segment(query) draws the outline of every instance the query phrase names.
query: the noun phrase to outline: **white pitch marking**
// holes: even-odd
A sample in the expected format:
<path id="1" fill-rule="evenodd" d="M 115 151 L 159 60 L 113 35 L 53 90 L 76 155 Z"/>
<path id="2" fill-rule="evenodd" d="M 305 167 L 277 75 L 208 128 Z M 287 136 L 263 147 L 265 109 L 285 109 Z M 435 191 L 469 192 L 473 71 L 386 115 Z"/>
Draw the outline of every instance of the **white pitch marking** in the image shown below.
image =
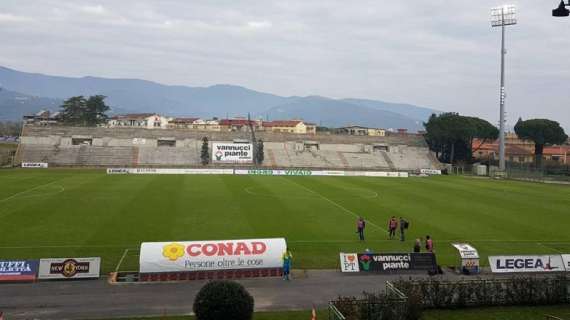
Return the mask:
<path id="1" fill-rule="evenodd" d="M 293 183 L 316 195 L 332 204 L 346 212 L 358 218 L 361 216 L 357 214 L 325 196 L 313 190 L 294 181 L 286 178 L 284 178 L 284 179 Z M 364 220 L 369 224 L 385 232 L 385 234 L 389 232 L 385 229 L 379 226 L 368 220 Z"/>
<path id="2" fill-rule="evenodd" d="M 550 246 L 544 245 L 543 243 L 539 242 L 537 242 L 538 245 L 550 250 L 552 250 L 560 254 L 564 253 L 563 252 L 557 249 Z"/>
<path id="3" fill-rule="evenodd" d="M 0 202 L 3 202 L 12 199 L 17 196 L 34 190 L 54 183 L 60 180 L 57 180 L 41 185 L 28 189 L 24 191 L 19 192 L 8 197 L 3 199 L 0 199 Z"/>
<path id="4" fill-rule="evenodd" d="M 121 265 L 127 254 L 129 250 L 127 247 L 124 252 L 115 269 L 115 272 L 118 272 Z"/>

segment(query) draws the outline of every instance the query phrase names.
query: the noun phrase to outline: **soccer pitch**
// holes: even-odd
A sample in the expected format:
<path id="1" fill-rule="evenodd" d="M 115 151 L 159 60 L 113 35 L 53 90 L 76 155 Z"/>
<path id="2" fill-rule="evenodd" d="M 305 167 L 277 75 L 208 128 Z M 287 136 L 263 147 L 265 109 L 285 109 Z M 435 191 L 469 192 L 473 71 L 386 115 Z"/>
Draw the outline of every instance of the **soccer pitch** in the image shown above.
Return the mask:
<path id="1" fill-rule="evenodd" d="M 103 170 L 43 169 L 0 169 L 0 259 L 96 256 L 102 257 L 102 272 L 114 271 L 120 263 L 120 270 L 138 270 L 138 249 L 141 242 L 285 237 L 294 256 L 294 268 L 338 268 L 338 252 L 360 252 L 367 248 L 375 252 L 410 252 L 415 238 L 430 235 L 434 238 L 438 262 L 442 265 L 457 265 L 456 251 L 449 244 L 456 241 L 467 241 L 479 250 L 484 265 L 488 254 L 508 254 L 570 253 L 570 187 L 510 181 L 496 181 L 466 177 L 384 178 L 351 177 L 230 176 L 168 175 L 107 175 Z M 404 242 L 387 239 L 386 224 L 392 215 L 405 217 L 411 224 Z M 367 221 L 366 242 L 358 242 L 355 226 L 357 215 L 362 215 Z"/>

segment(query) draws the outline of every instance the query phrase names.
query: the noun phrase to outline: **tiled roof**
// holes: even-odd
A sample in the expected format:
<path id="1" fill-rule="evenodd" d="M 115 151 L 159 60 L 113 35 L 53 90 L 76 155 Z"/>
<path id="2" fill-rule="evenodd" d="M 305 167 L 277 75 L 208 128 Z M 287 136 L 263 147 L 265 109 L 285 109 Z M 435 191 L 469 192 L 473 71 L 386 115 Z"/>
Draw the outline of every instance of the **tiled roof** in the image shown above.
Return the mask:
<path id="1" fill-rule="evenodd" d="M 282 121 L 279 120 L 275 121 L 263 122 L 263 126 L 266 127 L 296 127 L 299 123 L 303 123 L 302 122 L 301 120 L 284 120 Z"/>

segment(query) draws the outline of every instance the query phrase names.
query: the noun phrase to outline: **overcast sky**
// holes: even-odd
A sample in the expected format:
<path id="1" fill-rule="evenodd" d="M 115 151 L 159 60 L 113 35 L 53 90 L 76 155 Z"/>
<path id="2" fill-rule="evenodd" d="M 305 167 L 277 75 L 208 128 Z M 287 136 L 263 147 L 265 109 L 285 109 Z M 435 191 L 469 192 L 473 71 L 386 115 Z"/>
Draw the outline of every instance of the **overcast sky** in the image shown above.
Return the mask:
<path id="1" fill-rule="evenodd" d="M 72 0 L 2 0 L 0 4 L 0 64 L 24 71 L 70 76 L 92 76 L 145 79 L 163 83 L 202 86 L 224 83 L 244 86 L 252 89 L 286 96 L 320 95 L 337 98 L 367 98 L 409 103 L 484 117 L 496 125 L 498 121 L 500 30 L 491 28 L 489 21 L 490 8 L 504 3 L 491 0 L 431 0 L 427 1 L 373 0 L 350 1 L 316 0 L 124 0 L 94 1 Z M 545 117 L 559 121 L 570 132 L 570 18 L 552 18 L 551 12 L 559 0 L 512 0 L 519 8 L 519 24 L 507 29 L 507 118 L 510 126 L 520 117 Z"/>

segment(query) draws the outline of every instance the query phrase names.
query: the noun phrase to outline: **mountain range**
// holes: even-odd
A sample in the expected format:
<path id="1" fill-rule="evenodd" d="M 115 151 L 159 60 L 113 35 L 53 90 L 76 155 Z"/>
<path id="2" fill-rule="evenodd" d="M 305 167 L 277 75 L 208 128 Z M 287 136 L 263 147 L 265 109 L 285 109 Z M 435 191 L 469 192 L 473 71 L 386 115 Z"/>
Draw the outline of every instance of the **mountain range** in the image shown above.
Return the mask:
<path id="1" fill-rule="evenodd" d="M 272 120 L 297 118 L 324 126 L 335 127 L 350 125 L 387 128 L 405 128 L 411 131 L 422 130 L 423 122 L 433 113 L 441 113 L 437 110 L 408 104 L 389 103 L 377 100 L 355 99 L 334 99 L 318 96 L 296 97 L 285 97 L 256 91 L 233 85 L 215 85 L 207 87 L 172 86 L 139 79 L 111 79 L 87 76 L 79 78 L 55 76 L 23 72 L 0 66 L 0 120 L 18 120 L 25 114 L 33 113 L 42 109 L 57 110 L 65 98 L 73 96 L 102 94 L 108 97 L 106 101 L 112 108 L 113 114 L 126 113 L 153 112 L 172 116 L 221 117 L 243 116 L 249 113 L 254 117 Z"/>

